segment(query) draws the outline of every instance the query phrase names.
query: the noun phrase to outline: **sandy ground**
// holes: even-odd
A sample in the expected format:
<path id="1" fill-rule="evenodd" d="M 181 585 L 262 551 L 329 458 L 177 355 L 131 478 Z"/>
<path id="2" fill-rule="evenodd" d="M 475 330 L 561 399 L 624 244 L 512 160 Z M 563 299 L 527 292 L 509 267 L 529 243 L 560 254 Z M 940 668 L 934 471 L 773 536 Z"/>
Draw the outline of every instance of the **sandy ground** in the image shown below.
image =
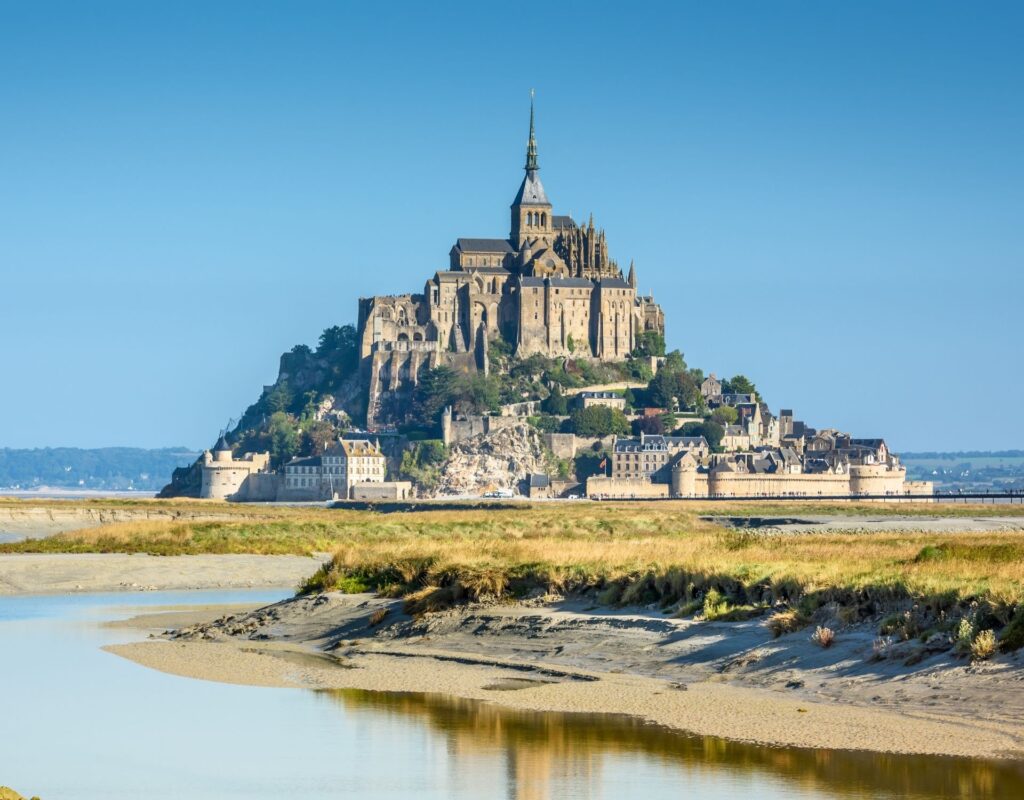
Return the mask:
<path id="1" fill-rule="evenodd" d="M 181 520 L 225 521 L 239 518 L 234 515 L 207 510 L 199 506 L 194 509 L 166 509 L 158 507 L 147 507 L 141 502 L 137 506 L 113 507 L 92 507 L 69 502 L 65 505 L 48 505 L 34 506 L 29 504 L 0 507 L 0 542 L 12 542 L 27 539 L 44 538 L 65 532 L 124 522 L 152 521 L 173 522 Z"/>
<path id="2" fill-rule="evenodd" d="M 761 620 L 725 623 L 672 619 L 653 611 L 622 612 L 591 609 L 583 603 L 554 600 L 519 606 L 477 606 L 410 619 L 398 603 L 365 596 L 330 594 L 286 601 L 251 613 L 238 613 L 149 641 L 109 647 L 113 652 L 161 671 L 210 680 L 263 686 L 358 689 L 449 694 L 525 710 L 625 714 L 695 733 L 766 744 L 1004 758 L 1024 758 L 1024 672 L 1018 657 L 1006 657 L 975 667 L 942 653 L 929 654 L 911 667 L 903 663 L 918 645 L 906 643 L 881 662 L 872 658 L 873 625 L 840 628 L 835 646 L 825 651 L 810 642 L 807 630 L 773 640 Z M 130 623 L 152 628 L 157 620 Z"/>
<path id="3" fill-rule="evenodd" d="M 220 555 L 151 556 L 144 554 L 0 554 L 0 595 L 84 592 L 197 589 L 295 587 L 319 568 L 320 559 L 300 556 Z"/>

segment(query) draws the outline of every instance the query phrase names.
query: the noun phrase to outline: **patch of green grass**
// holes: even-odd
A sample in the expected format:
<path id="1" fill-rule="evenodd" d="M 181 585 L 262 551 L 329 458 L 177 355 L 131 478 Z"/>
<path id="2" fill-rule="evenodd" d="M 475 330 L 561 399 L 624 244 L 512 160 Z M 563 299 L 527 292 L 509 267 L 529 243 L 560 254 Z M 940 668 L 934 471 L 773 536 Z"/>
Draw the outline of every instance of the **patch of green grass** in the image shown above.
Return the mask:
<path id="1" fill-rule="evenodd" d="M 1013 616 L 1004 629 L 1000 638 L 999 647 L 1004 652 L 1013 652 L 1024 647 L 1024 606 L 1018 606 Z"/>

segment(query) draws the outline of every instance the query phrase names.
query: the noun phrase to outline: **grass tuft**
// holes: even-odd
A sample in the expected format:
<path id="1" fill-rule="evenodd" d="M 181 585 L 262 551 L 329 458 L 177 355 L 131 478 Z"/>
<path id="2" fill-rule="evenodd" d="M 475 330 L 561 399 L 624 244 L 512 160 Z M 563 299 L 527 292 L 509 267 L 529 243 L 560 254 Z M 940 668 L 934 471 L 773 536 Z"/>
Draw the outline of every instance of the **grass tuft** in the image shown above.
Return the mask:
<path id="1" fill-rule="evenodd" d="M 779 636 L 800 630 L 810 625 L 812 620 L 810 616 L 797 609 L 787 609 L 787 610 L 775 613 L 770 616 L 767 621 L 767 626 L 772 633 L 774 637 L 778 638 Z"/>
<path id="2" fill-rule="evenodd" d="M 818 626 L 811 637 L 812 642 L 825 649 L 829 648 L 834 643 L 835 637 L 835 633 L 831 628 L 824 626 Z"/>

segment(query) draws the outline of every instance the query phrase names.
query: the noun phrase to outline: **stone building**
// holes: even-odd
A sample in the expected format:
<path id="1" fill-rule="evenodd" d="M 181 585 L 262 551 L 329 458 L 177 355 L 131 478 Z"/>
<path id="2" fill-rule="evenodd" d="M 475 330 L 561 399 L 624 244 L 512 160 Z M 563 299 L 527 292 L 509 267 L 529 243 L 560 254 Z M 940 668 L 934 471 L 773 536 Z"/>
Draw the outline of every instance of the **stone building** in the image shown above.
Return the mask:
<path id="1" fill-rule="evenodd" d="M 602 406 L 624 411 L 626 404 L 625 397 L 620 393 L 609 391 L 584 391 L 576 394 L 576 402 L 580 408 L 584 409 L 597 406 Z"/>
<path id="2" fill-rule="evenodd" d="M 386 482 L 387 467 L 386 459 L 378 443 L 365 439 L 343 439 L 330 447 L 320 456 L 294 459 L 284 465 L 278 499 L 288 500 L 371 499 L 405 499 L 411 495 L 411 485 L 407 482 Z"/>
<path id="3" fill-rule="evenodd" d="M 612 450 L 611 476 L 615 478 L 644 480 L 658 482 L 668 482 L 668 468 L 671 461 L 681 453 L 693 453 L 697 459 L 704 459 L 710 452 L 709 444 L 703 436 L 696 437 L 641 434 L 638 438 L 616 438 Z"/>
<path id="4" fill-rule="evenodd" d="M 204 452 L 201 459 L 201 480 L 200 497 L 207 499 L 244 499 L 247 484 L 252 476 L 265 472 L 269 469 L 270 453 L 247 453 L 241 458 L 235 458 L 225 436 L 221 435 L 213 449 Z"/>
<path id="5" fill-rule="evenodd" d="M 922 499 L 932 495 L 932 483 L 906 481 L 906 470 L 882 439 L 855 439 L 834 429 L 816 433 L 802 453 L 790 447 L 771 448 L 767 447 L 742 452 L 708 453 L 706 446 L 677 445 L 673 453 L 671 442 L 681 438 L 653 436 L 616 440 L 613 450 L 612 475 L 587 478 L 587 494 L 592 497 L 623 498 L 837 497 L 877 496 Z"/>
<path id="6" fill-rule="evenodd" d="M 622 360 L 634 350 L 637 336 L 647 330 L 664 334 L 664 314 L 652 296 L 638 297 L 636 269 L 632 263 L 626 276 L 610 254 L 606 233 L 595 226 L 592 215 L 586 225 L 555 212 L 540 179 L 532 104 L 524 178 L 510 208 L 510 234 L 504 239 L 458 238 L 449 253 L 449 269 L 435 273 L 426 283 L 422 293 L 362 298 L 359 303 L 358 331 L 361 362 L 368 384 L 367 420 L 372 427 L 388 419 L 392 401 L 411 389 L 425 369 L 446 365 L 463 371 L 488 370 L 487 344 L 500 335 L 520 358 L 536 354 L 608 361 Z"/>

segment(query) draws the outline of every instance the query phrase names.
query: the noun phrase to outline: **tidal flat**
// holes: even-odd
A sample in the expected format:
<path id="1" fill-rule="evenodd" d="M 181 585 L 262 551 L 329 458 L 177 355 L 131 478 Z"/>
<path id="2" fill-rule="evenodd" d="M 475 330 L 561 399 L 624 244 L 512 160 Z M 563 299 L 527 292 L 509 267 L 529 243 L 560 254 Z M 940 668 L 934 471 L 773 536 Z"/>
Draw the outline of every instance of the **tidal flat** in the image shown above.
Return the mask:
<path id="1" fill-rule="evenodd" d="M 777 752 L 901 752 L 900 758 L 960 757 L 973 768 L 998 762 L 998 781 L 970 796 L 1002 797 L 1005 787 L 1019 787 L 1024 739 L 1021 659 L 1024 507 L 984 506 L 765 503 L 739 504 L 577 502 L 390 513 L 312 508 L 230 507 L 222 519 L 191 517 L 121 521 L 0 546 L 0 579 L 38 559 L 38 576 L 59 572 L 60 559 L 123 559 L 152 569 L 147 587 L 225 585 L 227 577 L 283 587 L 282 601 L 264 609 L 209 609 L 182 619 L 164 611 L 154 640 L 109 641 L 109 651 L 165 673 L 231 684 L 314 690 L 410 692 L 493 707 L 496 713 L 623 716 L 661 730 Z M 31 576 L 11 591 L 32 592 Z M 816 638 L 823 627 L 832 635 L 826 647 Z M 969 796 L 925 791 L 911 796 Z M 52 580 L 49 591 L 70 591 Z M 200 514 L 222 513 L 213 503 Z"/>
<path id="2" fill-rule="evenodd" d="M 852 798 L 1014 798 L 1024 789 L 1024 769 L 1010 759 L 954 758 L 823 748 L 776 747 L 682 732 L 632 716 L 603 713 L 536 711 L 523 704 L 529 693 L 566 682 L 565 676 L 515 673 L 516 688 L 488 689 L 512 702 L 461 698 L 449 692 L 390 692 L 344 689 L 271 688 L 184 678 L 113 656 L 101 648 L 164 647 L 165 641 L 139 642 L 169 624 L 203 626 L 202 618 L 224 613 L 239 618 L 286 597 L 287 592 L 188 592 L 0 597 L 0 645 L 21 658 L 3 661 L 0 781 L 43 799 L 190 798 L 210 800 L 239 795 L 256 800 L 294 796 L 317 800 L 347 796 L 455 798 L 619 798 L 732 797 L 750 793 L 766 800 L 836 800 Z M 294 682 L 322 667 L 322 659 L 253 655 L 280 663 Z M 215 653 L 219 644 L 194 642 L 191 646 Z M 487 686 L 501 670 L 477 665 L 490 673 Z M 253 640 L 243 646 L 257 652 L 262 644 Z M 695 688 L 669 690 L 684 696 Z M 448 662 L 434 661 L 420 673 Z M 352 596 L 337 603 L 362 603 Z"/>

